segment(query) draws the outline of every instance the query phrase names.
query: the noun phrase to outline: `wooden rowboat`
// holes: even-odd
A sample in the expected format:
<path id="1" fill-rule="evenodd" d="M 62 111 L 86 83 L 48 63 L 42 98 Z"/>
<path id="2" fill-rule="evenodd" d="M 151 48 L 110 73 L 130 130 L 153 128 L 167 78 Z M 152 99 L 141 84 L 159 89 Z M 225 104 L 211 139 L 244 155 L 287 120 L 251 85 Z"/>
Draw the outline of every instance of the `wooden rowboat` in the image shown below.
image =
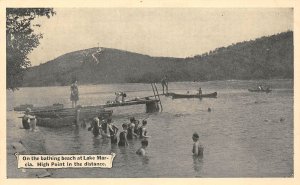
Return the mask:
<path id="1" fill-rule="evenodd" d="M 205 94 L 200 94 L 202 95 L 196 94 L 180 94 L 172 93 L 172 95 L 171 95 L 173 99 L 184 98 L 216 98 L 217 96 L 217 92 L 213 92 L 215 93 Z"/>
<path id="2" fill-rule="evenodd" d="M 74 116 L 73 116 L 55 117 L 57 118 L 50 117 L 52 118 L 46 117 L 37 117 L 37 124 L 38 126 L 55 128 L 59 128 L 69 126 L 76 125 L 76 115 Z M 93 118 L 97 116 L 100 116 L 106 119 L 112 116 L 112 110 L 104 110 L 104 111 L 94 114 L 84 115 L 80 115 L 79 117 L 80 122 L 87 122 L 91 120 Z M 80 125 L 80 123 L 77 123 L 77 125 Z"/>
<path id="3" fill-rule="evenodd" d="M 14 106 L 14 111 L 26 111 L 27 108 L 29 108 L 33 111 L 40 111 L 47 110 L 45 111 L 52 110 L 56 110 L 63 109 L 64 105 L 63 107 L 63 104 L 56 103 L 56 104 L 51 105 L 51 106 L 35 107 L 33 106 L 35 105 L 29 104 L 25 104 L 15 107 Z"/>
<path id="4" fill-rule="evenodd" d="M 37 125 L 39 126 L 52 127 L 59 127 L 70 126 L 76 124 L 77 119 L 81 122 L 89 121 L 95 117 L 102 117 L 107 118 L 111 116 L 113 111 L 111 110 L 106 110 L 101 106 L 86 106 L 84 107 L 71 108 L 51 109 L 35 110 L 30 112 L 30 114 L 35 116 L 37 120 Z"/>

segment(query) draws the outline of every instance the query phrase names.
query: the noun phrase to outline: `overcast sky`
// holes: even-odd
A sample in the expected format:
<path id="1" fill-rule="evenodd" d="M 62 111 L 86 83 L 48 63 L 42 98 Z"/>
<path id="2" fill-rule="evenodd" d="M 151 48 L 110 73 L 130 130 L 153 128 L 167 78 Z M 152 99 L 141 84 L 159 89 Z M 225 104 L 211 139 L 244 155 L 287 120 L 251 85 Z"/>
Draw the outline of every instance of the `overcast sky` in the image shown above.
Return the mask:
<path id="1" fill-rule="evenodd" d="M 218 47 L 227 46 L 234 43 L 274 34 L 289 30 L 293 30 L 293 10 L 286 8 L 230 9 L 218 8 L 127 8 L 121 9 L 113 8 L 66 8 L 62 9 L 54 9 L 57 14 L 49 19 L 43 18 L 38 20 L 42 27 L 35 31 L 43 33 L 44 38 L 40 40 L 41 44 L 31 53 L 29 57 L 33 65 L 44 63 L 66 53 L 87 48 L 96 47 L 99 42 L 100 47 L 104 47 L 120 49 L 145 54 L 152 56 L 160 56 L 183 57 L 192 56 L 212 50 Z"/>

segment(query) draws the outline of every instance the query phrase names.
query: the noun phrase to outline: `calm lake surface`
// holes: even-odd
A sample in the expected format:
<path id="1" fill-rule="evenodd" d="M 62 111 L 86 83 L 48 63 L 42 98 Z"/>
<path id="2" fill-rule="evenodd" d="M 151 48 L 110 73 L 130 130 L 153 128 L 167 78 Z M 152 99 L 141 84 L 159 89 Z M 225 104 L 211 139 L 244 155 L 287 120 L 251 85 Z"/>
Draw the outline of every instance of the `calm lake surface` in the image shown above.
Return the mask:
<path id="1" fill-rule="evenodd" d="M 270 94 L 248 92 L 248 88 L 254 87 L 259 83 L 255 81 L 222 81 L 200 82 L 178 82 L 169 84 L 169 92 L 185 93 L 189 91 L 194 94 L 201 85 L 203 93 L 218 92 L 218 99 L 173 99 L 161 96 L 163 111 L 158 113 L 150 114 L 145 114 L 145 105 L 139 105 L 114 108 L 113 119 L 115 125 L 121 129 L 122 123 L 127 122 L 130 116 L 134 116 L 139 120 L 147 118 L 148 126 L 149 144 L 146 157 L 137 156 L 135 152 L 141 145 L 138 139 L 129 141 L 129 147 L 123 148 L 111 145 L 109 139 L 94 138 L 92 133 L 85 128 L 67 127 L 58 129 L 39 127 L 37 133 L 21 129 L 20 113 L 12 111 L 14 106 L 27 103 L 37 106 L 44 106 L 62 102 L 66 107 L 70 107 L 69 95 L 70 91 L 69 87 L 49 87 L 23 88 L 13 93 L 7 91 L 7 147 L 13 142 L 24 141 L 26 148 L 33 154 L 104 154 L 117 153 L 111 169 L 89 168 L 83 169 L 63 169 L 51 170 L 52 176 L 56 178 L 65 177 L 84 177 L 88 178 L 105 177 L 231 177 L 293 177 L 294 170 L 293 147 L 294 128 L 293 123 L 293 107 L 294 103 L 293 80 L 271 80 L 262 82 L 269 85 L 273 90 Z M 125 91 L 128 99 L 153 95 L 150 84 L 113 84 L 111 85 L 79 85 L 80 96 L 79 105 L 96 105 L 103 104 L 110 100 L 115 100 L 114 91 Z M 191 152 L 193 143 L 192 135 L 195 131 L 199 133 L 201 142 L 204 147 L 204 158 L 194 160 Z M 15 158 L 8 149 L 8 177 L 21 177 L 15 174 Z M 206 111 L 210 107 L 212 112 Z M 160 83 L 157 88 L 161 89 Z"/>

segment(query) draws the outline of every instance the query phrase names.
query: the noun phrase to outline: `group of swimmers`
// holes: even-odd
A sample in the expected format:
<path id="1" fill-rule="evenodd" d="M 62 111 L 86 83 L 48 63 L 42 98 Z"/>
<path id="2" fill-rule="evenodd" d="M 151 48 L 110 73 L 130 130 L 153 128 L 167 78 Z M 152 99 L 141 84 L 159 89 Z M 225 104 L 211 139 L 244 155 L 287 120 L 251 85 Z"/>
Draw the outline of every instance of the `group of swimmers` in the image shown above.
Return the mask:
<path id="1" fill-rule="evenodd" d="M 128 146 L 128 140 L 131 140 L 135 138 L 139 138 L 143 140 L 141 142 L 142 146 L 136 153 L 140 155 L 145 155 L 145 149 L 148 145 L 148 141 L 147 138 L 151 137 L 147 135 L 147 127 L 146 129 L 147 121 L 143 120 L 141 126 L 139 120 L 137 120 L 133 117 L 131 117 L 129 123 L 123 123 L 122 126 L 122 130 L 119 134 L 119 140 L 117 136 L 119 131 L 119 129 L 112 122 L 111 118 L 104 119 L 103 117 L 97 118 L 99 117 L 95 117 L 91 123 L 91 126 L 87 129 L 92 132 L 95 137 L 101 136 L 104 138 L 110 138 L 111 140 L 111 144 L 117 144 L 122 147 L 124 146 Z"/>
<path id="2" fill-rule="evenodd" d="M 148 141 L 147 138 L 151 137 L 147 135 L 147 121 L 142 119 L 142 125 L 140 125 L 140 121 L 135 119 L 134 117 L 131 117 L 129 123 L 122 123 L 122 130 L 119 134 L 119 141 L 117 136 L 119 129 L 112 122 L 111 118 L 104 119 L 104 117 L 95 117 L 91 123 L 91 126 L 87 129 L 92 132 L 95 137 L 101 136 L 104 138 L 111 138 L 111 144 L 117 144 L 122 147 L 124 146 L 128 146 L 128 140 L 131 140 L 135 138 L 141 138 L 141 146 L 136 152 L 136 154 L 144 156 L 146 153 L 146 149 L 148 145 Z M 30 115 L 31 111 L 29 107 L 25 112 L 22 122 L 24 129 L 30 129 L 35 130 L 36 126 L 36 120 L 35 116 Z M 194 156 L 199 157 L 203 157 L 203 147 L 199 141 L 199 135 L 195 132 L 192 137 L 193 143 L 194 141 L 192 152 Z"/>

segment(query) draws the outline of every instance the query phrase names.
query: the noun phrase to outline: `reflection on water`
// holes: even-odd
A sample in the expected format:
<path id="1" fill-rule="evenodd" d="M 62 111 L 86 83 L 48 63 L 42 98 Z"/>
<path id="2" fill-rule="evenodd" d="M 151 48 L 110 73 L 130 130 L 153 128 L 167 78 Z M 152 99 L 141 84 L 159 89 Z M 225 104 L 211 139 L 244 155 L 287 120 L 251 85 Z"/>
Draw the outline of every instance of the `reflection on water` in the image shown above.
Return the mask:
<path id="1" fill-rule="evenodd" d="M 293 177 L 293 152 L 293 82 L 289 80 L 274 80 L 265 83 L 271 85 L 274 90 L 270 94 L 248 92 L 248 88 L 255 85 L 256 81 L 226 81 L 191 83 L 185 82 L 168 84 L 171 92 L 184 93 L 188 90 L 192 92 L 202 86 L 203 93 L 218 92 L 218 99 L 179 99 L 173 100 L 167 97 L 161 97 L 164 111 L 153 114 L 146 114 L 144 105 L 122 107 L 114 109 L 113 119 L 115 125 L 121 128 L 122 123 L 127 122 L 129 117 L 134 116 L 139 120 L 147 119 L 147 130 L 151 136 L 147 149 L 147 156 L 141 157 L 134 152 L 141 147 L 140 139 L 129 140 L 129 147 L 120 147 L 111 144 L 109 138 L 95 137 L 87 127 L 67 127 L 58 129 L 52 128 L 39 127 L 39 131 L 33 132 L 19 128 L 21 124 L 18 114 L 12 111 L 7 111 L 7 141 L 8 145 L 21 139 L 33 154 L 45 153 L 50 154 L 105 154 L 116 153 L 112 169 L 93 168 L 89 169 L 56 169 L 52 177 L 174 177 Z M 69 107 L 69 88 L 63 87 L 48 87 L 46 88 L 25 88 L 12 94 L 7 93 L 8 110 L 17 105 L 29 103 L 39 106 L 48 105 L 59 102 Z M 79 103 L 83 105 L 96 105 L 114 99 L 114 94 L 106 93 L 121 90 L 131 92 L 127 94 L 129 99 L 152 95 L 151 85 L 143 84 L 124 84 L 116 85 L 79 86 L 81 95 Z M 206 150 L 203 158 L 191 158 L 191 150 L 192 142 L 190 138 L 194 131 L 199 133 L 199 139 Z M 13 177 L 14 173 L 9 173 L 8 177 Z M 208 112 L 209 107 L 212 111 Z M 10 164 L 9 168 L 13 168 Z"/>
<path id="2" fill-rule="evenodd" d="M 151 159 L 147 156 L 140 156 L 141 162 L 142 160 L 142 165 L 148 165 L 150 160 Z"/>
<path id="3" fill-rule="evenodd" d="M 196 173 L 197 172 L 199 174 L 201 174 L 201 170 L 203 165 L 203 156 L 201 157 L 195 156 L 191 157 L 193 158 L 193 167 Z"/>

